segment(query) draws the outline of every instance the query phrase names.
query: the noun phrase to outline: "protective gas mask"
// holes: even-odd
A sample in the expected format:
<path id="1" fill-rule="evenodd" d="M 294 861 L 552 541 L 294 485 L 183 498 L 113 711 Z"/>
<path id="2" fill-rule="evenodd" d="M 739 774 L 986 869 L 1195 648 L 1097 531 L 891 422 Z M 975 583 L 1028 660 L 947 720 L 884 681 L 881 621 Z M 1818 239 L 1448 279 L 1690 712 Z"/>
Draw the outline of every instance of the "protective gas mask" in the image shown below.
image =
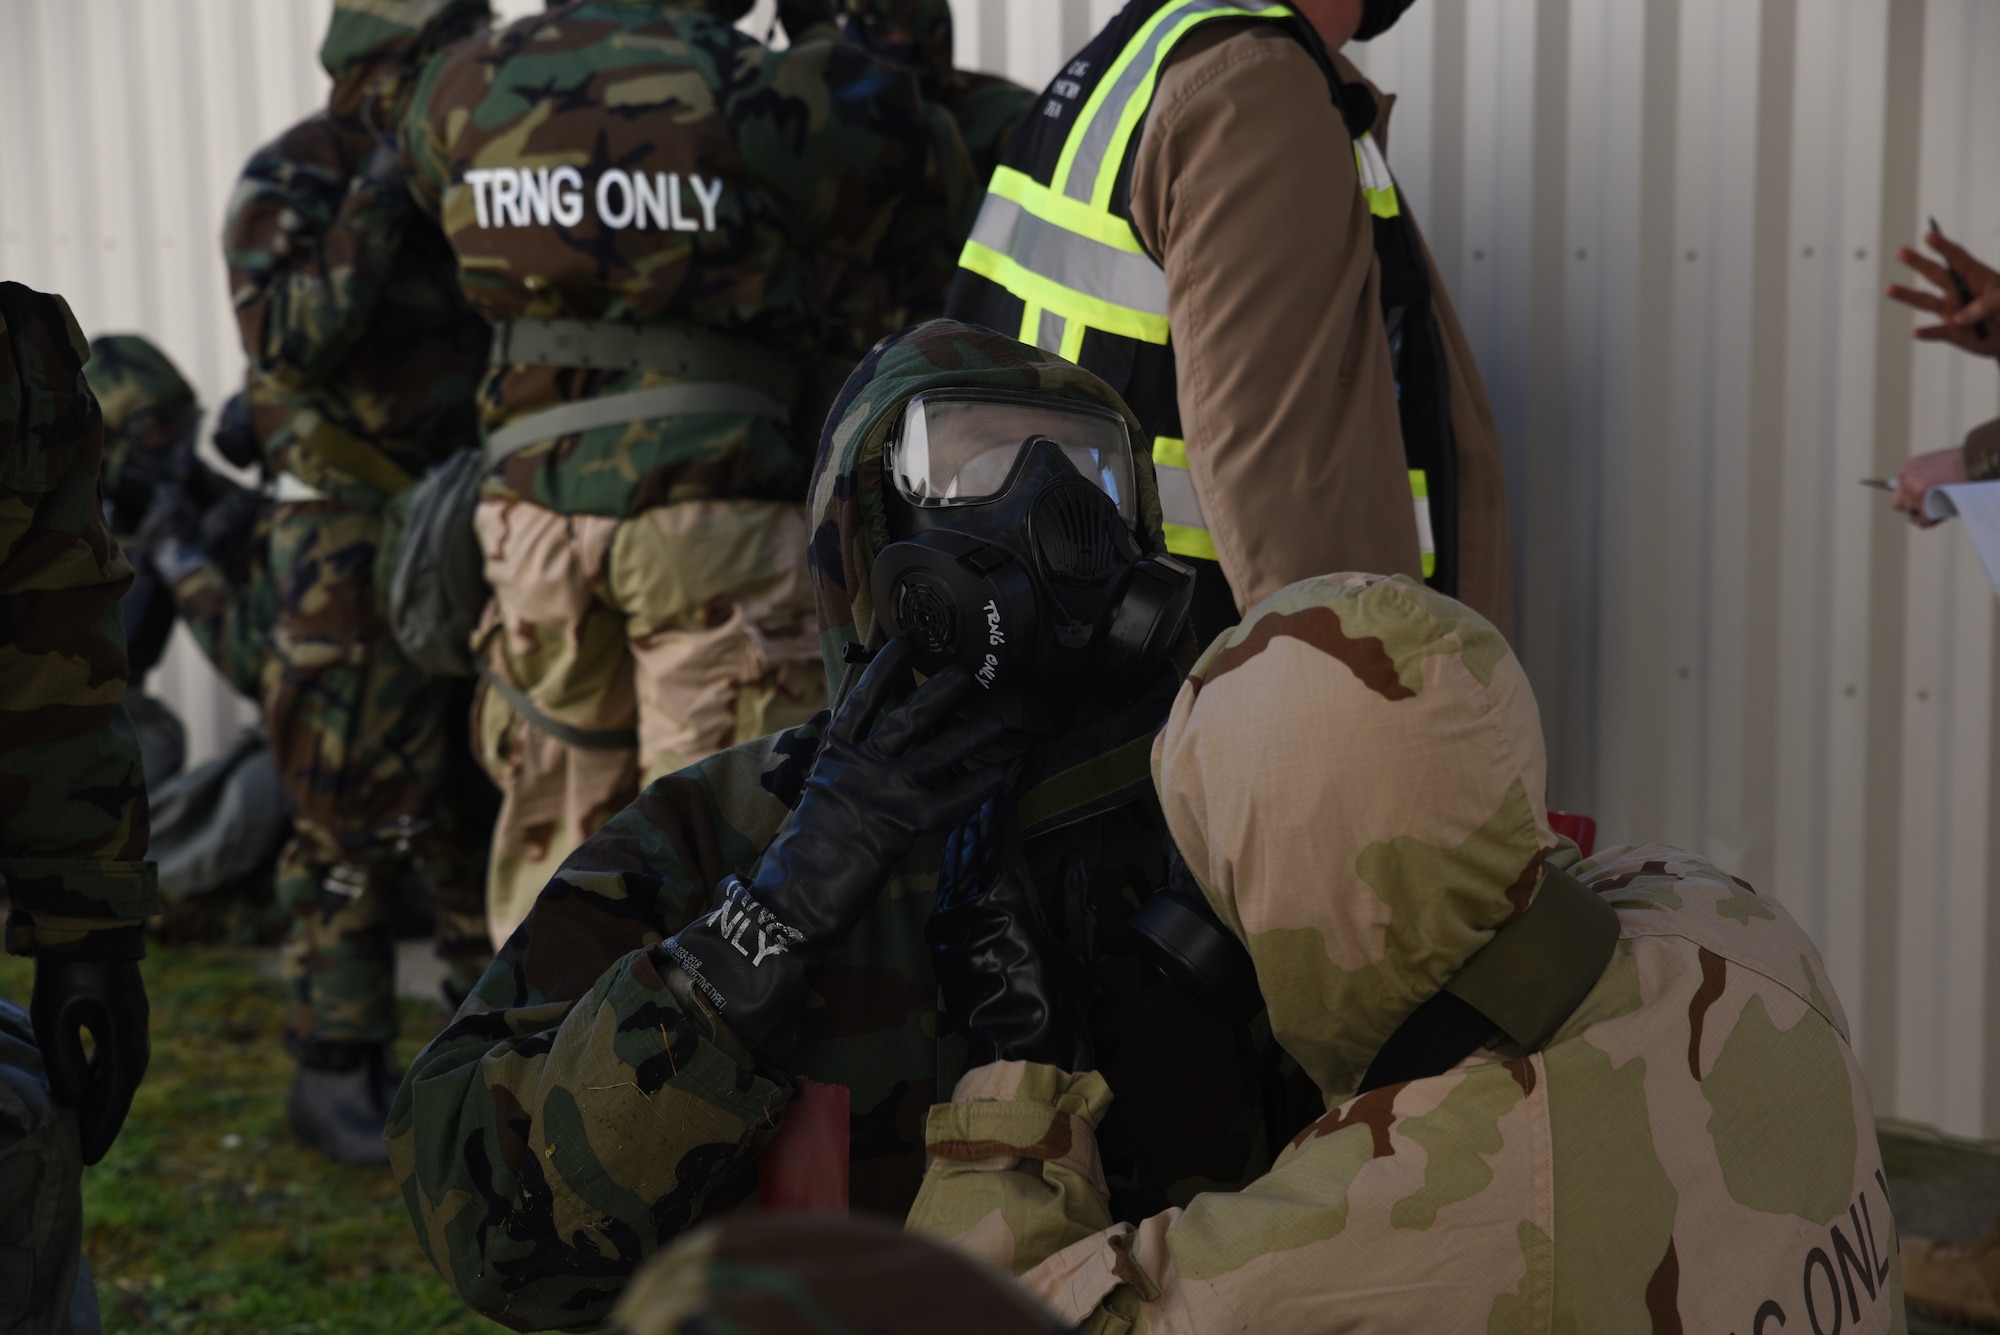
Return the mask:
<path id="1" fill-rule="evenodd" d="M 885 448 L 892 542 L 876 557 L 871 588 L 882 632 L 912 639 L 925 672 L 962 662 L 982 689 L 980 704 L 1014 728 L 1042 732 L 1064 726 L 1080 693 L 1114 704 L 1143 691 L 1165 662 L 1186 618 L 1193 591 L 1193 571 L 1172 557 L 1144 552 L 1138 541 L 1133 451 L 1125 419 L 1107 408 L 1031 394 L 949 389 L 911 398 Z"/>

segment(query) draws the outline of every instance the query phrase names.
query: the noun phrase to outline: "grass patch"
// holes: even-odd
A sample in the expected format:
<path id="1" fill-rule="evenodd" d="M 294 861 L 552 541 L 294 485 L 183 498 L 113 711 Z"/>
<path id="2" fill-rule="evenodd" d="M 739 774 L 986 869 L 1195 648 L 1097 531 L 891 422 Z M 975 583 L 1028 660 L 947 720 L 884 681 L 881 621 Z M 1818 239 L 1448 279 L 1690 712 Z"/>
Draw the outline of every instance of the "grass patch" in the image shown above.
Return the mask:
<path id="1" fill-rule="evenodd" d="M 144 967 L 152 1006 L 152 1059 L 121 1136 L 101 1164 L 84 1172 L 85 1252 L 96 1270 L 106 1331 L 176 1331 L 196 1335 L 497 1330 L 459 1304 L 424 1258 L 390 1172 L 337 1166 L 293 1143 L 285 1126 L 284 1103 L 294 1068 L 280 1041 L 284 1004 L 280 986 L 255 971 L 259 951 L 153 945 Z M 445 1020 L 436 1006 L 404 1000 L 398 1058 L 406 1063 Z M 0 956 L 0 994 L 26 1005 L 31 990 L 32 961 Z"/>

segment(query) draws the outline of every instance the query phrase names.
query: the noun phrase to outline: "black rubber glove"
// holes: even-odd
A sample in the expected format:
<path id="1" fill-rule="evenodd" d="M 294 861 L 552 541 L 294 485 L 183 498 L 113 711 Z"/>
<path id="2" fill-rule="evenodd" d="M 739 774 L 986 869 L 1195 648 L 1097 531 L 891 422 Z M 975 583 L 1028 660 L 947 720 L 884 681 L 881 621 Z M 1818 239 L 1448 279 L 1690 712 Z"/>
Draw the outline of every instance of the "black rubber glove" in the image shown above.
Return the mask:
<path id="1" fill-rule="evenodd" d="M 134 545 L 149 554 L 169 589 L 208 559 L 202 536 L 201 513 L 185 486 L 177 483 L 163 483 L 156 488 L 147 511 L 134 537 Z"/>
<path id="2" fill-rule="evenodd" d="M 225 565 L 240 565 L 247 553 L 246 549 L 268 502 L 259 493 L 233 487 L 212 503 L 200 516 L 198 534 L 199 545 Z"/>
<path id="3" fill-rule="evenodd" d="M 948 838 L 935 911 L 925 930 L 947 1012 L 970 1042 L 969 1066 L 1000 1060 L 1035 1061 L 1073 1072 L 1095 1067 L 1086 1014 L 1087 979 L 1051 931 L 1022 847 L 1012 795 L 1003 794 L 991 801 Z"/>
<path id="4" fill-rule="evenodd" d="M 949 829 L 1003 787 L 1004 776 L 998 768 L 958 775 L 960 764 L 999 738 L 1003 727 L 991 716 L 956 722 L 956 710 L 977 687 L 965 669 L 955 666 L 929 679 L 898 707 L 885 708 L 892 694 L 911 683 L 912 645 L 898 637 L 877 655 L 831 724 L 795 808 L 745 880 L 732 875 L 718 887 L 715 910 L 667 943 L 668 952 L 730 1029 L 758 1055 L 781 1065 L 790 1061 L 806 996 L 804 967 L 830 960 L 921 834 Z"/>
<path id="5" fill-rule="evenodd" d="M 100 1162 L 119 1133 L 150 1061 L 149 1005 L 138 959 L 79 959 L 49 950 L 38 954 L 31 1005 L 32 1024 L 55 1101 L 78 1107 L 81 1156 L 87 1166 Z M 87 1061 L 81 1036 L 88 1029 L 96 1047 Z"/>

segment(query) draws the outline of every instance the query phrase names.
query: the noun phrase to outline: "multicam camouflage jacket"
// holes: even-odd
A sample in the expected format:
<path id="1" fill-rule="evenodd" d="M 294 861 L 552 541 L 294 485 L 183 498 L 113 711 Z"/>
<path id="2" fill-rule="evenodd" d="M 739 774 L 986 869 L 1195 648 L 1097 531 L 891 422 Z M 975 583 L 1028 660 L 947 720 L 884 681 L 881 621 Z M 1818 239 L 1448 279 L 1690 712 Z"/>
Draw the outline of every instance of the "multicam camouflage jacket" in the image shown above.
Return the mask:
<path id="1" fill-rule="evenodd" d="M 1904 1323 L 1897 1243 L 1868 1098 L 1839 1005 L 1812 943 L 1779 906 L 1694 855 L 1652 844 L 1584 860 L 1547 826 L 1542 731 L 1526 678 L 1498 631 L 1467 608 L 1402 577 L 1326 576 L 1279 590 L 1211 646 L 1184 684 L 1153 754 L 1164 815 L 1214 909 L 1251 952 L 1275 1036 L 1322 1088 L 1330 1110 L 1293 1137 L 1263 1179 L 1144 1219 L 1124 1212 L 1096 1164 L 1107 1109 L 1134 1097 L 1117 1075 L 1002 1062 L 972 1070 L 928 1120 L 931 1168 L 909 1226 L 1011 1268 L 1062 1317 L 1091 1332 L 1284 1331 L 1902 1331 Z M 1485 1046 L 1441 1073 L 1357 1092 L 1372 1058 L 1412 1011 L 1548 891 L 1550 868 L 1564 870 L 1614 910 L 1617 938 L 1594 985 L 1545 1044 Z"/>
<path id="2" fill-rule="evenodd" d="M 452 1024 L 412 1064 L 392 1109 L 389 1152 L 421 1240 L 441 1273 L 472 1306 L 521 1330 L 601 1321 L 635 1266 L 693 1221 L 753 1189 L 759 1150 L 784 1118 L 796 1074 L 851 1090 L 852 1199 L 855 1210 L 901 1217 L 923 1173 L 922 1116 L 964 1066 L 964 1039 L 939 1033 L 937 992 L 924 939 L 943 840 L 930 839 L 894 874 L 836 962 L 816 971 L 795 1073 L 738 1061 L 729 1036 L 706 1029 L 659 943 L 702 914 L 723 875 L 748 871 L 787 813 L 816 755 L 819 731 L 812 725 L 738 746 L 655 783 L 566 862 Z M 1141 1214 L 1183 1204 L 1202 1188 L 1247 1183 L 1320 1105 L 1286 1121 L 1270 1046 L 1213 1018 L 1166 984 L 1138 954 L 1125 922 L 1163 875 L 1162 825 L 1146 763 L 1177 674 L 1167 673 L 1151 699 L 1121 714 L 1087 716 L 1069 733 L 1030 748 L 1013 771 L 1029 858 L 1074 946 L 1096 958 L 1095 1038 L 1108 1075 L 1135 1095 L 1100 1131 L 1103 1168 L 1119 1208 Z M 874 626 L 868 571 L 887 538 L 881 453 L 891 421 L 911 394 L 948 385 L 1027 390 L 1117 405 L 1103 382 L 1053 357 L 989 332 L 940 320 L 875 349 L 846 385 L 823 440 L 812 492 L 812 563 L 830 683 L 848 671 L 841 654 Z M 1157 490 L 1142 450 L 1136 476 L 1147 546 L 1162 551 Z"/>
<path id="3" fill-rule="evenodd" d="M 457 255 L 467 296 L 489 321 L 553 318 L 673 325 L 757 365 L 761 389 L 793 406 L 791 429 L 772 416 L 723 411 L 616 423 L 529 445 L 489 478 L 486 495 L 529 500 L 561 512 L 618 516 L 670 502 L 727 496 L 797 501 L 804 490 L 814 436 L 829 394 L 808 368 L 830 347 L 821 275 L 834 262 L 865 267 L 924 244 L 945 249 L 965 210 L 969 176 L 955 132 L 942 138 L 912 79 L 843 42 L 815 41 L 772 53 L 703 6 L 659 0 L 584 0 L 462 44 L 419 82 L 403 130 L 418 206 L 439 220 Z M 515 362 L 496 366 L 480 391 L 488 431 L 534 410 L 678 382 L 665 370 L 590 369 Z"/>
<path id="4" fill-rule="evenodd" d="M 329 107 L 304 120 L 252 155 L 230 200 L 223 238 L 233 305 L 251 367 L 293 410 L 282 428 L 264 436 L 270 463 L 353 507 L 374 508 L 448 454 L 477 440 L 475 392 L 487 360 L 489 332 L 461 293 L 451 249 L 433 222 L 415 209 L 393 166 L 393 108 L 410 84 L 409 66 L 428 52 L 428 28 L 387 23 L 377 11 L 440 8 L 433 0 L 378 1 L 338 12 L 323 54 L 336 81 Z M 345 38 L 356 25 L 388 29 L 389 38 L 374 46 Z"/>
<path id="5" fill-rule="evenodd" d="M 95 927 L 127 925 L 160 910 L 153 868 L 145 859 L 149 830 L 139 745 L 123 703 L 128 674 L 119 603 L 132 578 L 131 568 L 105 526 L 100 495 L 102 432 L 99 408 L 81 373 L 89 348 L 63 299 L 0 282 L 0 876 L 12 905 L 7 948 L 20 953 L 72 944 Z"/>

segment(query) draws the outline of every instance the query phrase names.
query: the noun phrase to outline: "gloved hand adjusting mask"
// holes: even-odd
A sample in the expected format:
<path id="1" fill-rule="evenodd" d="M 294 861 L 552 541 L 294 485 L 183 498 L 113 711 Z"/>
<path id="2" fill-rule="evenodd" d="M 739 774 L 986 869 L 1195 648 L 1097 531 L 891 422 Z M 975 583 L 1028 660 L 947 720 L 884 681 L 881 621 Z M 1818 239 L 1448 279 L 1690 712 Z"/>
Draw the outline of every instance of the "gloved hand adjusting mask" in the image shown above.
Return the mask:
<path id="1" fill-rule="evenodd" d="M 953 389 L 913 397 L 885 449 L 885 470 L 901 504 L 892 506 L 892 541 L 875 560 L 872 584 L 877 619 L 886 635 L 910 637 L 925 672 L 962 662 L 982 689 L 980 703 L 1012 727 L 1041 730 L 1063 726 L 1079 689 L 1113 703 L 1143 689 L 1164 662 L 1185 620 L 1193 592 L 1193 572 L 1173 557 L 1143 552 L 1135 536 L 1137 508 L 1131 440 L 1123 417 L 1111 410 L 1040 395 Z"/>

